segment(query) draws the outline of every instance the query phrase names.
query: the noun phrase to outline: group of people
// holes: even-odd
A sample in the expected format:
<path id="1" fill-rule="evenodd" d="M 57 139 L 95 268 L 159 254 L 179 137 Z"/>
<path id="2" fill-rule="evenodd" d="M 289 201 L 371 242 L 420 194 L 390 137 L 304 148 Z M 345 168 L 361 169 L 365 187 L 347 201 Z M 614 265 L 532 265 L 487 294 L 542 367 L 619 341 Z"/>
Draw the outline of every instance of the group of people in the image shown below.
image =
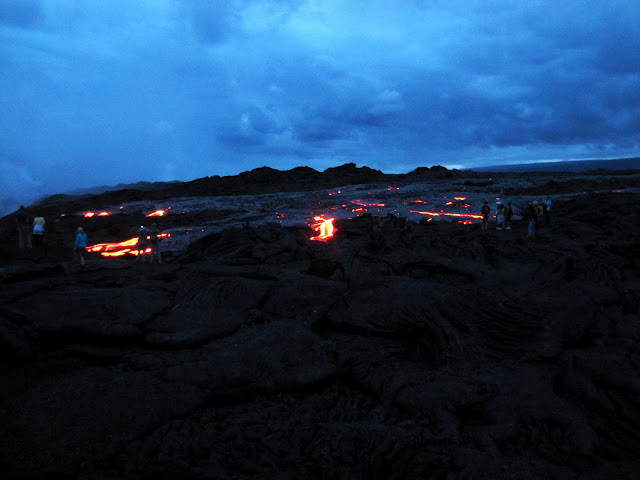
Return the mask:
<path id="1" fill-rule="evenodd" d="M 499 201 L 497 202 L 496 217 L 496 230 L 511 229 L 511 220 L 514 213 L 511 202 L 507 202 L 506 206 Z M 488 230 L 489 221 L 491 214 L 491 209 L 489 206 L 487 201 L 484 201 L 481 211 L 482 215 L 482 230 Z"/>
<path id="2" fill-rule="evenodd" d="M 544 202 L 533 201 L 529 203 L 522 214 L 524 218 L 529 219 L 528 228 L 528 236 L 535 235 L 536 228 L 540 226 L 544 221 L 545 225 L 550 223 L 550 216 L 552 201 L 548 195 Z M 511 230 L 511 219 L 515 212 L 510 201 L 505 205 L 498 200 L 495 214 L 496 218 L 496 230 Z M 481 211 L 482 215 L 482 230 L 487 230 L 489 225 L 489 221 L 492 211 L 487 201 L 484 201 Z"/>
<path id="3" fill-rule="evenodd" d="M 18 211 L 16 213 L 16 225 L 18 233 L 18 239 L 19 249 L 27 248 L 40 247 L 45 248 L 44 238 L 45 230 L 45 220 L 42 216 L 38 216 L 31 220 L 24 206 L 20 206 Z"/>
<path id="4" fill-rule="evenodd" d="M 552 201 L 548 196 L 544 202 L 533 201 L 528 203 L 523 216 L 529 220 L 528 227 L 528 237 L 534 236 L 536 231 L 543 223 L 548 225 L 550 222 L 550 216 Z"/>
<path id="5" fill-rule="evenodd" d="M 40 216 L 35 217 L 32 221 L 24 206 L 20 206 L 18 210 L 15 214 L 16 225 L 18 236 L 18 245 L 20 249 L 38 247 L 44 247 L 46 256 L 46 246 L 44 240 L 46 223 L 44 217 Z M 138 260 L 147 261 L 152 262 L 156 259 L 158 263 L 162 263 L 161 254 L 159 248 L 159 237 L 160 233 L 155 222 L 148 228 L 141 226 L 138 232 L 138 242 L 136 246 Z M 85 256 L 87 244 L 87 235 L 82 227 L 78 227 L 76 231 L 74 246 L 74 261 L 79 261 L 80 265 L 85 265 Z"/>

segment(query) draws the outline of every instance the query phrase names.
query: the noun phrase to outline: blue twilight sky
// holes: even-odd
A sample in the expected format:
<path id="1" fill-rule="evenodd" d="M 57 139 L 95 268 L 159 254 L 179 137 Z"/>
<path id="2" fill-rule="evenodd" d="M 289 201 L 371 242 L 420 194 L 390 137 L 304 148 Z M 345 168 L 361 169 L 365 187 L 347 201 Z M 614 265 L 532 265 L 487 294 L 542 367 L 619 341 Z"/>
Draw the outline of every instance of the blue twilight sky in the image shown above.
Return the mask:
<path id="1" fill-rule="evenodd" d="M 282 170 L 304 165 L 320 170 L 350 162 L 395 174 L 437 164 L 457 168 L 548 159 L 606 158 L 640 156 L 640 1 L 631 0 L 129 0 L 0 0 L 0 213 L 44 194 L 91 186 L 141 181 L 188 180 L 210 175 L 230 175 L 265 165 Z"/>

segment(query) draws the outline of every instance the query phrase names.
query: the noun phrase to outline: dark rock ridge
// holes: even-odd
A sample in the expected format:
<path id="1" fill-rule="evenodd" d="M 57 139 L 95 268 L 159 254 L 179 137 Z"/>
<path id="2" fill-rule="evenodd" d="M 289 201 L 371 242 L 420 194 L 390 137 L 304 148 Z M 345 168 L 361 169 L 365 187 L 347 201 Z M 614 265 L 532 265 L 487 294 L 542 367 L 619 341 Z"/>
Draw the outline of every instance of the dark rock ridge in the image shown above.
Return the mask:
<path id="1" fill-rule="evenodd" d="M 143 183 L 145 188 L 126 188 L 94 194 L 76 195 L 60 194 L 51 196 L 27 208 L 29 214 L 50 217 L 90 210 L 97 210 L 124 203 L 162 201 L 173 198 L 182 197 L 245 195 L 285 192 L 302 192 L 334 188 L 347 185 L 393 185 L 400 186 L 426 182 L 438 187 L 449 185 L 466 188 L 484 188 L 486 192 L 497 193 L 502 192 L 506 195 L 544 195 L 588 191 L 622 189 L 638 186 L 640 170 L 583 172 L 579 173 L 559 172 L 500 173 L 451 170 L 441 166 L 421 167 L 405 174 L 386 174 L 368 167 L 357 167 L 352 162 L 320 172 L 308 167 L 298 167 L 285 171 L 276 170 L 268 167 L 259 168 L 233 176 L 210 176 L 187 182 L 167 183 Z M 13 214 L 0 218 L 0 243 L 8 243 L 13 241 L 15 227 Z M 56 225 L 48 223 L 48 241 L 57 240 Z M 512 185 L 525 179 L 532 184 L 524 188 Z M 117 230 L 117 220 L 104 219 L 104 225 L 116 224 L 111 230 Z M 174 226 L 175 222 L 162 218 L 163 228 Z M 65 219 L 57 218 L 58 224 L 71 223 L 69 216 Z M 192 217 L 186 217 L 179 222 L 186 225 L 186 219 L 199 220 Z M 220 216 L 224 213 L 209 212 L 208 216 Z"/>
<path id="2" fill-rule="evenodd" d="M 634 478 L 640 468 L 640 321 L 640 193 L 605 193 L 582 195 L 554 206 L 552 222 L 528 240 L 524 221 L 505 232 L 444 222 L 412 223 L 401 218 L 368 216 L 337 222 L 337 236 L 327 243 L 310 242 L 311 230 L 270 224 L 260 228 L 233 228 L 205 237 L 161 266 L 121 259 L 90 258 L 86 267 L 68 264 L 66 252 L 53 247 L 46 258 L 4 246 L 0 252 L 0 368 L 0 467 L 6 478 L 404 478 L 427 479 Z M 281 181 L 280 174 L 269 170 L 250 175 Z M 314 177 L 313 170 L 299 169 L 297 178 Z"/>

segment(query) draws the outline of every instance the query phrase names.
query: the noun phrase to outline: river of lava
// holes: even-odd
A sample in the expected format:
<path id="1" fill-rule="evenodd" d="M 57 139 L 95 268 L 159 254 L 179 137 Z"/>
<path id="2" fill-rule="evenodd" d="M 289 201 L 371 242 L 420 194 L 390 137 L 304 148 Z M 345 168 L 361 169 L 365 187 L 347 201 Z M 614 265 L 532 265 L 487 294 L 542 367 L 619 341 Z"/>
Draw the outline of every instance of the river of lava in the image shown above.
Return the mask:
<path id="1" fill-rule="evenodd" d="M 420 215 L 439 216 L 464 217 L 468 218 L 481 219 L 483 215 L 471 214 L 452 213 L 448 212 L 434 212 L 415 210 L 410 210 L 410 212 L 415 213 L 422 214 Z"/>
<path id="2" fill-rule="evenodd" d="M 139 237 L 134 237 L 123 242 L 105 243 L 100 243 L 85 247 L 88 252 L 99 253 L 103 256 L 108 257 L 117 257 L 129 254 L 136 256 L 141 253 L 148 254 L 152 252 L 152 248 L 148 247 L 141 251 L 135 248 L 138 243 Z M 160 239 L 170 237 L 170 233 L 163 233 L 157 236 Z M 151 239 L 147 236 L 147 240 Z"/>

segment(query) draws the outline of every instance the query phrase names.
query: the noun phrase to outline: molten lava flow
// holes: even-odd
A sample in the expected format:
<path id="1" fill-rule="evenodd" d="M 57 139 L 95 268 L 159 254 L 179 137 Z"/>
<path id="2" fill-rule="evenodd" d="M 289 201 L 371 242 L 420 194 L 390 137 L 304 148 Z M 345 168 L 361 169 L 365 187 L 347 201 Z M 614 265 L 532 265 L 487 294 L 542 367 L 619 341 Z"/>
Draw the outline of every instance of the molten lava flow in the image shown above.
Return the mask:
<path id="1" fill-rule="evenodd" d="M 83 215 L 86 218 L 90 218 L 96 216 L 107 216 L 112 215 L 112 212 L 108 211 L 104 211 L 97 213 L 89 211 L 90 212 L 84 212 Z"/>
<path id="2" fill-rule="evenodd" d="M 150 213 L 146 215 L 147 217 L 164 216 L 165 214 L 165 210 L 157 210 L 155 211 Z"/>
<path id="3" fill-rule="evenodd" d="M 136 255 L 140 254 L 140 251 L 135 248 L 138 243 L 139 237 L 135 237 L 122 242 L 106 243 L 101 243 L 85 247 L 88 252 L 100 253 L 103 257 L 115 257 L 122 256 L 126 254 Z M 168 238 L 172 235 L 169 233 L 160 233 L 157 238 Z M 152 248 L 148 247 L 142 251 L 143 254 L 148 254 L 152 252 Z M 148 240 L 151 237 L 147 237 Z"/>
<path id="4" fill-rule="evenodd" d="M 455 200 L 462 201 L 467 199 L 467 197 L 457 196 L 459 197 L 454 197 Z"/>
<path id="5" fill-rule="evenodd" d="M 416 210 L 410 210 L 410 212 L 415 213 L 422 214 L 420 215 L 440 216 L 463 217 L 480 219 L 483 218 L 482 215 L 470 214 L 465 214 L 445 212 L 432 212 Z"/>
<path id="6" fill-rule="evenodd" d="M 320 216 L 315 216 L 314 219 L 317 222 L 310 226 L 320 235 L 310 237 L 310 240 L 319 241 L 326 241 L 333 237 L 337 230 L 333 225 L 334 218 L 325 219 Z"/>
<path id="7" fill-rule="evenodd" d="M 361 200 L 352 200 L 351 203 L 364 207 L 384 207 L 387 206 L 383 203 L 368 203 L 364 202 Z"/>
<path id="8" fill-rule="evenodd" d="M 85 247 L 88 252 L 98 252 L 105 256 L 119 256 L 128 253 L 135 247 L 138 242 L 138 237 L 135 237 L 128 240 L 122 242 L 112 243 L 101 243 Z"/>

